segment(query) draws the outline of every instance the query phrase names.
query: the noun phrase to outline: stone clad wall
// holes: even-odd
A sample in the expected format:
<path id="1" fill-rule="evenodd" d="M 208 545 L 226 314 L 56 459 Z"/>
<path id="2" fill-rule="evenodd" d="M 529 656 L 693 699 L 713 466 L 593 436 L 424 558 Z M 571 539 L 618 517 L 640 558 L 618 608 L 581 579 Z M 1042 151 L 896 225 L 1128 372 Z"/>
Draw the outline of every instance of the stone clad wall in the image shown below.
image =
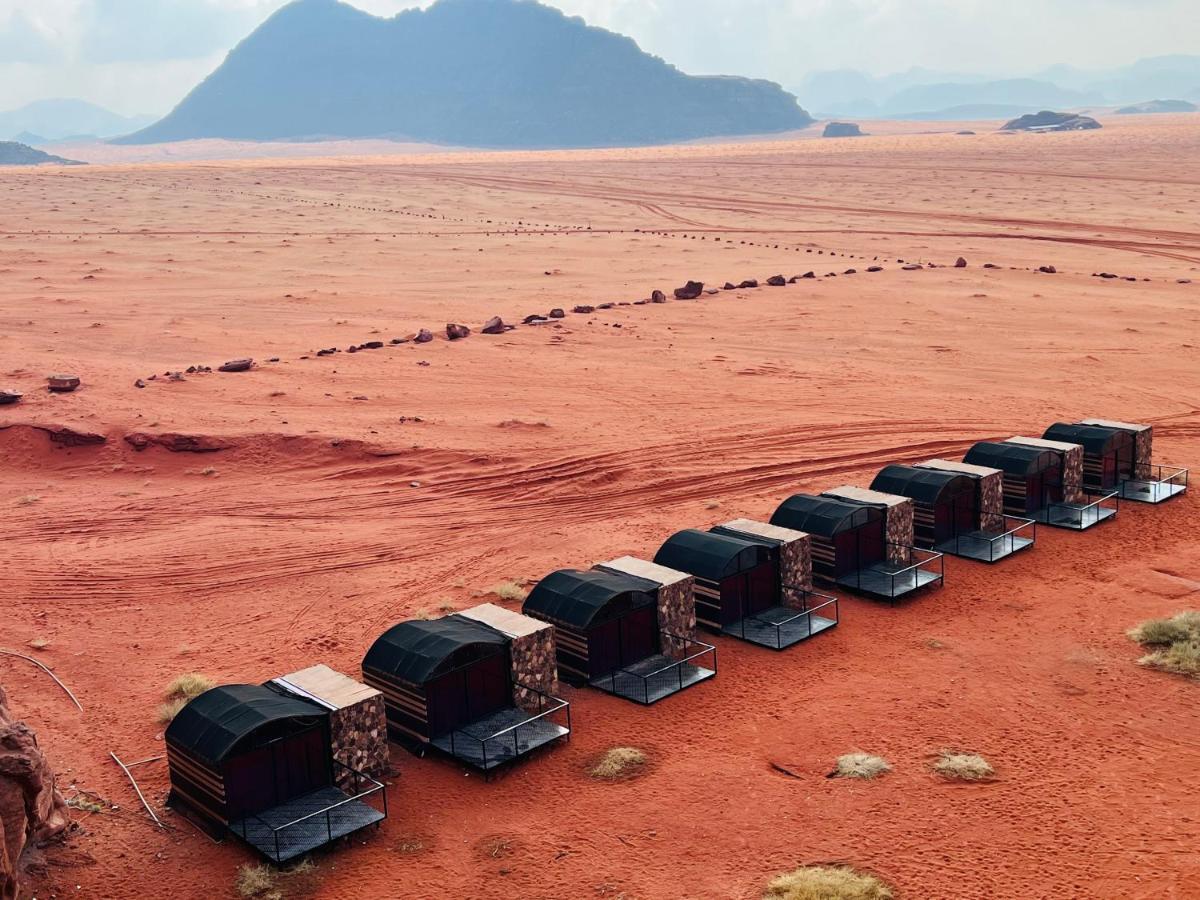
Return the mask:
<path id="1" fill-rule="evenodd" d="M 982 530 L 990 532 L 1004 532 L 1004 506 L 1003 473 L 998 471 L 981 477 L 979 486 L 980 504 L 980 525 Z"/>
<path id="2" fill-rule="evenodd" d="M 695 640 L 696 628 L 696 615 L 694 591 L 695 583 L 694 576 L 668 585 L 660 585 L 657 591 L 658 621 L 660 630 L 675 637 L 662 636 L 662 650 L 668 655 L 677 655 L 686 651 L 686 642 Z"/>
<path id="3" fill-rule="evenodd" d="M 559 687 L 554 626 L 547 625 L 530 634 L 512 638 L 509 643 L 513 686 L 513 700 L 516 705 L 527 712 L 536 713 L 539 708 L 539 697 L 521 685 L 528 685 L 550 696 L 557 696 Z"/>
<path id="4" fill-rule="evenodd" d="M 1063 488 L 1064 500 L 1068 503 L 1078 503 L 1085 502 L 1085 496 L 1083 490 L 1083 447 L 1075 444 L 1071 449 L 1064 452 Z"/>
<path id="5" fill-rule="evenodd" d="M 1139 479 L 1152 479 L 1151 463 L 1152 465 L 1152 458 L 1153 428 L 1147 427 L 1135 434 L 1135 455 L 1134 476 Z"/>
<path id="6" fill-rule="evenodd" d="M 789 542 L 782 545 L 780 549 L 781 565 L 781 581 L 784 586 L 782 594 L 783 605 L 793 609 L 804 610 L 807 606 L 807 598 L 804 592 L 812 590 L 812 566 L 811 537 L 805 535 L 804 539 Z"/>
<path id="7" fill-rule="evenodd" d="M 390 769 L 385 702 L 382 694 L 376 693 L 355 704 L 332 711 L 330 715 L 331 741 L 334 759 L 351 768 L 375 778 L 385 777 Z M 348 793 L 354 789 L 354 776 L 338 768 L 335 773 L 337 785 Z M 367 786 L 359 784 L 360 790 Z"/>
<path id="8" fill-rule="evenodd" d="M 912 561 L 911 549 L 915 540 L 914 521 L 915 505 L 913 499 L 905 498 L 903 502 L 888 507 L 885 511 L 885 532 L 888 543 L 887 554 L 888 561 L 897 565 L 910 565 Z"/>

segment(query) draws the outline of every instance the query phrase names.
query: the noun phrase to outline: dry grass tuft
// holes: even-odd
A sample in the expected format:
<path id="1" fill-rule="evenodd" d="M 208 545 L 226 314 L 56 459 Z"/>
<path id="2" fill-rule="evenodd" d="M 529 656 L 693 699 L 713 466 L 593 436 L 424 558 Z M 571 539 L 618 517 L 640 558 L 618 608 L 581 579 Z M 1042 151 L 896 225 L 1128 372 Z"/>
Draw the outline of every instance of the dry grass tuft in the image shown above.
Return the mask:
<path id="1" fill-rule="evenodd" d="M 51 645 L 51 641 L 47 638 L 43 637 L 38 637 L 28 641 L 28 646 L 36 650 L 45 650 Z"/>
<path id="2" fill-rule="evenodd" d="M 590 771 L 591 776 L 598 779 L 615 780 L 631 776 L 641 770 L 647 762 L 647 756 L 642 750 L 630 747 L 617 747 L 606 751 L 596 764 Z"/>
<path id="3" fill-rule="evenodd" d="M 1147 621 L 1128 632 L 1129 637 L 1147 647 L 1154 649 L 1140 660 L 1139 664 L 1171 673 L 1200 678 L 1200 612 L 1187 611 L 1168 619 Z"/>
<path id="4" fill-rule="evenodd" d="M 244 898 L 260 898 L 260 900 L 277 900 L 283 896 L 277 887 L 278 873 L 267 865 L 263 864 L 245 864 L 239 867 L 235 884 L 238 894 Z"/>
<path id="5" fill-rule="evenodd" d="M 892 900 L 894 895 L 891 889 L 879 879 L 846 866 L 806 866 L 789 873 L 779 875 L 770 882 L 763 896 L 763 900 Z"/>
<path id="6" fill-rule="evenodd" d="M 17 505 L 24 506 L 28 506 L 40 502 L 41 498 L 39 495 L 33 494 L 28 494 L 17 498 Z"/>
<path id="7" fill-rule="evenodd" d="M 316 866 L 310 859 L 306 858 L 290 867 L 282 870 L 275 869 L 265 864 L 245 864 L 239 867 L 235 887 L 240 897 L 261 900 L 281 900 L 289 894 L 285 887 L 295 887 L 300 894 L 312 890 L 317 870 Z"/>
<path id="8" fill-rule="evenodd" d="M 165 694 L 166 698 L 182 697 L 189 701 L 216 686 L 212 679 L 204 675 L 196 673 L 187 673 L 177 677 L 169 684 Z"/>
<path id="9" fill-rule="evenodd" d="M 854 752 L 838 757 L 833 775 L 842 778 L 873 779 L 890 771 L 892 767 L 885 758 L 860 752 Z"/>
<path id="10" fill-rule="evenodd" d="M 165 702 L 158 707 L 158 721 L 163 724 L 169 724 L 175 717 L 191 700 L 215 686 L 215 682 L 206 676 L 195 673 L 187 673 L 177 677 L 169 684 L 165 694 Z"/>
<path id="11" fill-rule="evenodd" d="M 950 750 L 943 750 L 934 765 L 935 772 L 947 779 L 970 781 L 977 781 L 989 779 L 994 776 L 995 771 L 991 764 L 980 755 Z"/>
<path id="12" fill-rule="evenodd" d="M 488 593 L 496 595 L 503 600 L 517 602 L 523 601 L 528 595 L 528 591 L 521 585 L 514 581 L 504 581 L 493 586 L 489 589 Z"/>

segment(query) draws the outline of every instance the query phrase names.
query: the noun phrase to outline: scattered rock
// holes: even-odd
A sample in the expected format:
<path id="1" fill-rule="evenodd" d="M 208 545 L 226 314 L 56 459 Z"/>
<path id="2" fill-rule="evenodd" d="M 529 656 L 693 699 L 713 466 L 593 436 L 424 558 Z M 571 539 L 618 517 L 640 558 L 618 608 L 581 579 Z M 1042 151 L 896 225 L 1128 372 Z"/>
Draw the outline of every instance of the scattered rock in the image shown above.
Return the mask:
<path id="1" fill-rule="evenodd" d="M 607 302 L 599 304 L 596 308 L 599 310 L 606 310 L 614 308 L 615 304 L 611 302 Z"/>
<path id="2" fill-rule="evenodd" d="M 1000 268 L 998 265 L 990 263 L 985 263 L 983 267 L 985 269 L 996 269 Z"/>
<path id="3" fill-rule="evenodd" d="M 1176 283 L 1183 285 L 1192 283 L 1191 279 L 1182 278 L 1184 279 L 1178 279 Z"/>
<path id="4" fill-rule="evenodd" d="M 1037 271 L 1041 273 L 1048 274 L 1057 274 L 1057 268 L 1051 265 L 1045 265 L 1039 267 Z"/>
<path id="5" fill-rule="evenodd" d="M 394 346 L 401 345 L 407 342 L 407 339 L 403 338 L 394 338 L 389 341 L 390 345 Z"/>
<path id="6" fill-rule="evenodd" d="M 361 345 L 359 349 L 373 350 L 382 348 L 384 345 L 382 341 L 370 341 Z"/>
<path id="7" fill-rule="evenodd" d="M 11 405 L 19 402 L 23 396 L 23 394 L 14 390 L 0 390 L 0 405 Z"/>
<path id="8" fill-rule="evenodd" d="M 588 305 L 578 305 L 573 308 L 572 312 L 578 314 L 590 314 L 595 311 L 595 307 Z"/>
<path id="9" fill-rule="evenodd" d="M 224 372 L 240 372 L 247 371 L 253 367 L 253 358 L 242 358 L 229 361 L 219 367 L 219 371 Z"/>
<path id="10" fill-rule="evenodd" d="M 757 279 L 748 279 L 740 283 L 739 288 L 742 289 L 755 289 L 759 287 L 759 283 Z"/>
<path id="11" fill-rule="evenodd" d="M 549 314 L 549 318 L 554 319 L 560 319 L 565 318 L 566 312 L 561 308 L 553 308 Z"/>
<path id="12" fill-rule="evenodd" d="M 433 333 L 427 329 L 423 328 L 422 327 L 413 339 L 413 343 L 424 343 L 431 342 L 434 338 Z"/>
<path id="13" fill-rule="evenodd" d="M 915 271 L 922 270 L 924 267 L 920 264 L 914 264 L 907 264 L 902 267 L 903 271 Z"/>
<path id="14" fill-rule="evenodd" d="M 506 328 L 502 319 L 498 316 L 494 316 L 487 321 L 481 329 L 481 333 L 491 335 L 501 334 L 505 332 Z"/>
<path id="15" fill-rule="evenodd" d="M 675 289 L 674 294 L 677 299 L 684 300 L 694 300 L 702 295 L 704 288 L 704 283 L 693 281 L 688 281 L 684 287 Z"/>
<path id="16" fill-rule="evenodd" d="M 280 357 L 272 357 L 268 359 L 268 362 L 272 363 L 276 363 L 280 361 Z M 382 343 L 378 343 L 378 346 L 382 346 Z"/>
<path id="17" fill-rule="evenodd" d="M 47 377 L 48 389 L 52 392 L 60 393 L 73 392 L 80 386 L 81 381 L 78 376 L 70 375 L 52 375 Z"/>
<path id="18" fill-rule="evenodd" d="M 660 290 L 654 290 L 651 295 L 650 299 L 652 303 L 658 304 L 667 302 L 666 295 Z"/>
<path id="19" fill-rule="evenodd" d="M 135 388 L 142 389 L 146 387 L 146 383 L 142 378 L 137 378 L 134 384 Z"/>
<path id="20" fill-rule="evenodd" d="M 805 279 L 814 279 L 817 277 L 814 271 L 808 271 L 800 278 Z"/>
<path id="21" fill-rule="evenodd" d="M 532 314 L 526 316 L 522 321 L 523 325 L 541 324 L 547 322 L 548 318 L 540 314 Z"/>
<path id="22" fill-rule="evenodd" d="M 867 269 L 867 273 L 875 273 L 883 271 L 883 266 L 872 266 Z"/>
<path id="23" fill-rule="evenodd" d="M 853 268 L 849 269 L 848 269 L 842 274 L 847 275 L 852 275 L 857 274 L 857 270 Z"/>
<path id="24" fill-rule="evenodd" d="M 1098 276 L 1103 279 L 1110 280 L 1116 279 L 1120 276 L 1112 273 L 1104 272 Z"/>
<path id="25" fill-rule="evenodd" d="M 781 275 L 776 275 L 768 278 L 766 283 L 770 286 L 780 287 L 781 286 L 786 286 L 787 282 L 786 278 Z"/>
<path id="26" fill-rule="evenodd" d="M 723 289 L 727 291 L 732 291 L 738 288 L 732 283 L 727 281 L 724 285 Z"/>
<path id="27" fill-rule="evenodd" d="M 968 264 L 965 258 L 959 257 L 956 261 L 955 268 L 966 268 Z"/>
<path id="28" fill-rule="evenodd" d="M 446 324 L 446 333 L 449 340 L 454 341 L 467 338 L 471 333 L 470 328 L 464 325 L 452 323 Z"/>
<path id="29" fill-rule="evenodd" d="M 337 352 L 337 348 L 330 348 L 326 349 L 322 349 L 317 351 L 316 356 L 321 357 L 331 355 Z"/>

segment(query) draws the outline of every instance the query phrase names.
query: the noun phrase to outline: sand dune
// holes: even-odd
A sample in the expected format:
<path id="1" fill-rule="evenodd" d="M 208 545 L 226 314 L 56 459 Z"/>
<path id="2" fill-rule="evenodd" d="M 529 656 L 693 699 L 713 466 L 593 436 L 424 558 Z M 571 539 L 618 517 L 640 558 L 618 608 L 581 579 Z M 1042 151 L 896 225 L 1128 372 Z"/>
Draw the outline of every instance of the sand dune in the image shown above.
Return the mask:
<path id="1" fill-rule="evenodd" d="M 0 495 L 9 568 L 0 647 L 48 639 L 41 657 L 76 691 L 88 712 L 80 717 L 44 675 L 0 661 L 0 677 L 69 783 L 97 791 L 121 809 L 92 816 L 41 877 L 39 895 L 202 897 L 225 891 L 247 851 L 213 844 L 176 818 L 166 834 L 152 828 L 106 751 L 134 760 L 163 752 L 154 709 L 172 676 L 193 669 L 223 681 L 257 681 L 319 661 L 354 674 L 369 643 L 396 620 L 473 604 L 490 585 L 627 553 L 648 556 L 675 529 L 770 512 L 789 493 L 869 480 L 884 463 L 960 454 L 972 443 L 1087 414 L 1154 423 L 1162 461 L 1200 463 L 1200 134 L 1188 116 L 1127 119 L 1094 133 L 1014 136 L 893 133 L 854 141 L 776 141 L 603 152 L 453 154 L 110 165 L 0 173 L 0 386 L 25 391 L 24 403 L 0 409 Z M 950 559 L 945 590 L 895 610 L 847 597 L 840 629 L 782 655 L 722 641 L 720 678 L 649 711 L 593 692 L 571 691 L 577 729 L 569 744 L 487 785 L 449 764 L 396 751 L 390 818 L 379 833 L 322 860 L 318 896 L 754 898 L 771 875 L 802 861 L 846 860 L 878 872 L 910 897 L 1162 897 L 1200 894 L 1195 686 L 1139 668 L 1124 629 L 1144 618 L 1196 607 L 1198 509 L 1191 496 L 1160 508 L 1123 507 L 1117 522 L 1086 534 L 1045 531 L 1035 552 L 992 569 Z M 443 326 L 642 299 L 695 278 L 713 286 L 811 271 L 821 278 L 658 305 L 626 305 L 450 344 Z M 946 786 L 927 771 L 943 746 L 978 750 L 999 768 L 988 786 Z M 630 783 L 595 783 L 586 764 L 614 744 L 646 748 L 651 771 Z M 876 784 L 824 779 L 836 756 L 854 748 L 885 755 L 896 771 Z M 246 355 L 259 363 L 248 373 L 165 374 Z M 167 773 L 161 762 L 137 770 L 151 803 L 162 805 Z M 46 394 L 44 376 L 63 370 L 83 377 L 76 394 Z M 201 453 L 131 446 L 131 434 L 216 449 Z M 59 429 L 107 440 L 78 447 L 50 440 Z M 387 345 L 425 326 L 438 336 L 429 344 Z M 345 348 L 375 339 L 385 348 L 349 354 Z M 939 265 L 904 272 L 898 259 Z"/>

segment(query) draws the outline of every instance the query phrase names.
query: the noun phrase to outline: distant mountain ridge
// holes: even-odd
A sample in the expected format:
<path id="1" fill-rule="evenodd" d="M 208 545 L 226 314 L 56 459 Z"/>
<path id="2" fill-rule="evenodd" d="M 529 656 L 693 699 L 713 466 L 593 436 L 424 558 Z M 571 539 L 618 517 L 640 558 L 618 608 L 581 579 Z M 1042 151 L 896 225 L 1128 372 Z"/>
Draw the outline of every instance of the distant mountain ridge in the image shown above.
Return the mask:
<path id="1" fill-rule="evenodd" d="M 107 138 L 128 134 L 153 122 L 152 116 L 123 116 L 86 101 L 74 99 L 47 99 L 33 102 L 18 109 L 0 113 L 0 139 L 21 140 L 26 137 L 37 139 L 26 143 L 47 143 L 80 136 Z"/>
<path id="2" fill-rule="evenodd" d="M 1067 66 L 1054 66 L 1025 78 L 993 78 L 989 76 L 915 69 L 887 76 L 874 76 L 852 70 L 845 70 L 810 73 L 794 91 L 803 103 L 818 114 L 869 116 L 892 118 L 952 118 L 951 109 L 992 106 L 1032 112 L 1047 108 L 1078 108 L 1139 103 L 1153 97 L 1179 97 L 1197 100 L 1200 81 L 1200 56 L 1175 55 L 1141 60 L 1134 64 L 1105 71 L 1086 71 Z"/>
<path id="3" fill-rule="evenodd" d="M 505 148 L 641 145 L 707 137 L 776 132 L 806 127 L 813 121 L 792 95 L 770 82 L 732 77 L 693 77 L 642 51 L 633 40 L 586 24 L 531 0 L 440 0 L 427 9 L 403 11 L 391 19 L 378 18 L 335 0 L 298 0 L 278 11 L 228 55 L 224 63 L 162 120 L 118 142 L 149 143 L 204 138 L 251 140 L 390 137 L 421 142 Z"/>

